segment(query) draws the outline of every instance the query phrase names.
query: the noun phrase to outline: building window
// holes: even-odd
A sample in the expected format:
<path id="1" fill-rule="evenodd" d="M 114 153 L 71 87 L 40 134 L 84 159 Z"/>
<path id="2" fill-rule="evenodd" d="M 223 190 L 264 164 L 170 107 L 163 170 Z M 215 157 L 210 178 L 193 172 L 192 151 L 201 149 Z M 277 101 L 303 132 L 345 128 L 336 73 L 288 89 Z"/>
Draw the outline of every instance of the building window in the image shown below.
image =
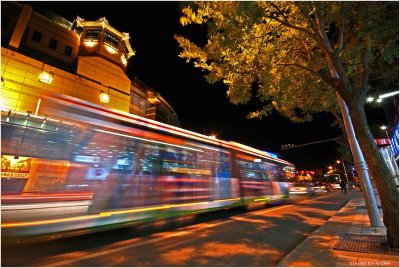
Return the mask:
<path id="1" fill-rule="evenodd" d="M 113 35 L 110 34 L 106 32 L 105 35 L 105 43 L 106 43 L 112 46 L 113 47 L 118 48 L 119 41 L 118 38 Z"/>
<path id="2" fill-rule="evenodd" d="M 99 35 L 100 31 L 98 30 L 89 30 L 85 32 L 84 39 L 97 40 L 99 40 Z"/>
<path id="3" fill-rule="evenodd" d="M 49 48 L 56 50 L 57 49 L 58 41 L 52 38 L 51 38 L 49 42 Z"/>
<path id="4" fill-rule="evenodd" d="M 64 54 L 68 56 L 71 56 L 72 54 L 72 47 L 71 47 L 67 45 L 65 45 Z"/>
<path id="5" fill-rule="evenodd" d="M 7 29 L 10 23 L 10 18 L 5 16 L 1 16 L 1 28 L 3 29 Z"/>
<path id="6" fill-rule="evenodd" d="M 40 43 L 42 38 L 42 33 L 35 31 L 34 31 L 32 36 L 32 40 L 36 42 Z"/>

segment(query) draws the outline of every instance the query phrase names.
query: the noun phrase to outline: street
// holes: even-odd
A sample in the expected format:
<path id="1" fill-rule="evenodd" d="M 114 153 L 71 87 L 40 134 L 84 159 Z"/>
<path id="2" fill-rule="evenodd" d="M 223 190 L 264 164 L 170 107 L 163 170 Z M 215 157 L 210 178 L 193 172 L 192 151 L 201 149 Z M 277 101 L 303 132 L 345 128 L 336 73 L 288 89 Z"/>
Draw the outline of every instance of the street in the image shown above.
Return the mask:
<path id="1" fill-rule="evenodd" d="M 348 202 L 353 196 L 352 191 L 345 194 L 336 191 L 329 193 L 321 193 L 313 196 L 305 195 L 292 198 L 282 205 L 269 205 L 265 209 L 248 212 L 241 210 L 236 210 L 211 213 L 197 217 L 192 222 L 186 221 L 174 225 L 170 224 L 155 224 L 149 229 L 149 224 L 101 233 L 32 244 L 12 245 L 2 245 L 2 266 L 77 266 L 81 267 L 100 266 L 140 266 L 145 267 L 168 266 L 229 266 L 233 267 L 244 266 L 274 266 L 311 233 L 324 223 Z"/>

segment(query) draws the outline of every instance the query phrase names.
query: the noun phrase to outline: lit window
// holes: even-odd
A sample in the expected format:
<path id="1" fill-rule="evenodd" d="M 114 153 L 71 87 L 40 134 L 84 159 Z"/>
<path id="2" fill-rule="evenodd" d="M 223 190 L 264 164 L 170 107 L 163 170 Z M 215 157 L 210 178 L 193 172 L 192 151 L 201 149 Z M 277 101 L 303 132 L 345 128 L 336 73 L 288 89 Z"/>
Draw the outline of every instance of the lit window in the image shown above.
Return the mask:
<path id="1" fill-rule="evenodd" d="M 85 32 L 84 39 L 88 39 L 97 40 L 99 39 L 99 35 L 100 31 L 98 30 L 87 30 L 89 31 Z"/>
<path id="2" fill-rule="evenodd" d="M 113 35 L 112 35 L 109 33 L 105 32 L 105 43 L 106 43 L 112 46 L 113 47 L 118 48 L 119 40 L 118 38 Z"/>

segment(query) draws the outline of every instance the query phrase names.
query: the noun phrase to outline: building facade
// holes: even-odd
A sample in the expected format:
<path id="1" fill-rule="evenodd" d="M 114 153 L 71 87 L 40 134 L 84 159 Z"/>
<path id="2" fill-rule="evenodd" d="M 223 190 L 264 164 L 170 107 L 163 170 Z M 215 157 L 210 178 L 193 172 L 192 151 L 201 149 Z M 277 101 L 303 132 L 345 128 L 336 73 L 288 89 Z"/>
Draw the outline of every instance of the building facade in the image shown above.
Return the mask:
<path id="1" fill-rule="evenodd" d="M 162 96 L 137 79 L 130 79 L 126 74 L 128 60 L 135 54 L 129 42 L 130 37 L 128 33 L 121 32 L 111 26 L 104 17 L 96 21 L 87 21 L 78 17 L 71 22 L 49 11 L 37 9 L 27 4 L 22 4 L 15 2 L 2 2 L 1 20 L 1 61 L 2 67 L 1 71 L 2 93 L 1 103 L 2 109 L 24 112 L 29 112 L 40 115 L 40 95 L 46 93 L 54 93 L 67 95 L 110 108 L 156 120 L 179 127 L 179 120 L 174 110 Z"/>

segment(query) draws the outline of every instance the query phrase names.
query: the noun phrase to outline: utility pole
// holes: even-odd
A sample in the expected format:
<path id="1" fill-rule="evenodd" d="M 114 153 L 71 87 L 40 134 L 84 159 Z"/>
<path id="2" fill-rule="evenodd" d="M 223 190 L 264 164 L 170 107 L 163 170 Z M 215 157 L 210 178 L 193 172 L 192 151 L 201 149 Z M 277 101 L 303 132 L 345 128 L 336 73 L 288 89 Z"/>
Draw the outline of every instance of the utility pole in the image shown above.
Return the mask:
<path id="1" fill-rule="evenodd" d="M 346 132 L 353 157 L 355 161 L 355 165 L 360 182 L 363 192 L 364 197 L 371 226 L 374 227 L 379 227 L 383 226 L 380 220 L 380 215 L 368 172 L 368 168 L 365 160 L 355 135 L 354 129 L 351 120 L 347 106 L 345 102 L 336 89 L 336 94 L 341 113 L 343 119 Z M 326 53 L 327 62 L 331 76 L 335 81 L 339 81 L 340 77 L 334 65 L 333 60 L 330 54 L 327 51 Z M 324 39 L 327 50 L 334 51 L 331 46 L 327 36 L 325 31 L 324 33 L 325 28 L 323 24 L 317 17 L 317 23 L 320 29 L 321 33 L 325 40 Z"/>
<path id="2" fill-rule="evenodd" d="M 349 143 L 355 163 L 355 165 L 360 182 L 361 186 L 367 209 L 368 214 L 370 221 L 371 227 L 382 227 L 383 225 L 380 220 L 380 215 L 378 209 L 378 207 L 372 187 L 368 171 L 368 168 L 357 140 L 355 134 L 347 106 L 345 102 L 337 91 L 336 92 L 337 97 L 339 104 L 340 110 L 342 115 Z"/>

